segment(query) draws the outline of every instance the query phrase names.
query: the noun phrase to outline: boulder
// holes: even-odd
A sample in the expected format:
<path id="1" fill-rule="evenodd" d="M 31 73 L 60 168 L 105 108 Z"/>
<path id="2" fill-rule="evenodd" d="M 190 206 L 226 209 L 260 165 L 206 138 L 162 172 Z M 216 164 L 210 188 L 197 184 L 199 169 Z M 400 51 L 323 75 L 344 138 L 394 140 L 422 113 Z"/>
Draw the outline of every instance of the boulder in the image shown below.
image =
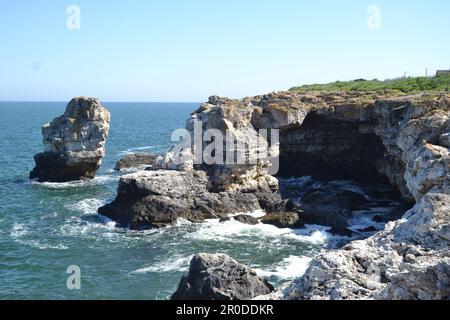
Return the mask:
<path id="1" fill-rule="evenodd" d="M 62 116 L 56 118 L 50 123 L 43 126 L 42 131 L 45 150 L 41 153 L 36 154 L 34 158 L 36 163 L 35 167 L 30 174 L 30 179 L 36 179 L 41 182 L 47 181 L 52 182 L 63 182 L 75 180 L 82 180 L 94 178 L 99 167 L 102 159 L 105 154 L 105 144 L 109 129 L 110 121 L 110 113 L 101 104 L 96 98 L 78 97 L 71 100 L 67 106 L 65 112 Z"/>
<path id="2" fill-rule="evenodd" d="M 183 171 L 167 170 L 158 170 L 154 171 L 142 171 L 124 176 L 120 178 L 116 200 L 98 209 L 99 213 L 112 219 L 122 226 L 135 229 L 159 228 L 175 223 L 180 218 L 186 219 L 193 222 L 199 222 L 205 219 L 222 218 L 237 212 L 249 212 L 260 209 L 258 198 L 255 194 L 234 191 L 217 193 L 207 191 L 208 178 L 205 172 L 196 170 Z"/>
<path id="3" fill-rule="evenodd" d="M 314 224 L 328 226 L 340 229 L 345 229 L 347 226 L 347 220 L 351 217 L 352 211 L 361 207 L 369 201 L 360 193 L 337 188 L 331 184 L 324 183 L 321 187 L 308 189 L 303 196 L 298 207 L 300 210 L 300 216 L 303 222 L 307 224 Z"/>
<path id="4" fill-rule="evenodd" d="M 144 169 L 153 166 L 158 156 L 154 154 L 148 153 L 135 153 L 126 155 L 116 163 L 115 170 L 120 171 L 132 169 Z"/>
<path id="5" fill-rule="evenodd" d="M 268 214 L 262 218 L 261 218 L 260 222 L 264 224 L 267 224 L 275 226 L 279 228 L 300 228 L 304 227 L 304 223 L 300 220 L 299 214 L 296 212 L 281 212 L 277 213 L 272 213 Z"/>
<path id="6" fill-rule="evenodd" d="M 261 295 L 267 294 L 273 291 L 273 286 L 265 280 L 261 278 L 252 270 L 248 267 L 223 254 L 196 254 L 191 261 L 188 275 L 183 277 L 180 282 L 177 290 L 172 296 L 172 300 L 249 300 Z"/>
<path id="7" fill-rule="evenodd" d="M 234 220 L 244 224 L 252 225 L 256 225 L 259 224 L 259 220 L 251 216 L 242 214 L 233 217 Z"/>

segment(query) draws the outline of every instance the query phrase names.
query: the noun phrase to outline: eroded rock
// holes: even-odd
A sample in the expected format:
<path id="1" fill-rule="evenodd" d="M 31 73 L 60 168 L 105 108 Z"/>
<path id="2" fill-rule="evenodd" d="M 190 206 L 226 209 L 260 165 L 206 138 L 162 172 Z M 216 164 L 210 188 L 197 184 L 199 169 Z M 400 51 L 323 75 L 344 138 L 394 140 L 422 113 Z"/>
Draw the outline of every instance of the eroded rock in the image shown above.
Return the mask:
<path id="1" fill-rule="evenodd" d="M 151 228 L 158 228 L 175 223 L 180 217 L 193 222 L 199 222 L 205 219 L 218 218 L 223 218 L 235 212 L 250 212 L 261 208 L 256 194 L 235 191 L 215 193 L 208 190 L 208 179 L 205 172 L 194 170 L 185 171 L 165 170 L 158 170 L 154 171 L 143 171 L 123 176 L 120 180 L 116 199 L 111 203 L 99 208 L 99 213 L 117 221 L 120 225 L 134 229 Z"/>
<path id="2" fill-rule="evenodd" d="M 268 214 L 260 219 L 261 223 L 265 224 L 269 224 L 275 226 L 279 228 L 300 228 L 304 227 L 304 222 L 299 218 L 299 213 L 295 212 L 280 212 L 278 213 L 272 213 Z"/>
<path id="3" fill-rule="evenodd" d="M 182 278 L 177 290 L 172 296 L 172 300 L 249 300 L 257 296 L 267 294 L 273 291 L 273 286 L 265 280 L 261 278 L 252 270 L 248 267 L 223 254 L 196 254 L 191 261 L 188 275 Z"/>
<path id="4" fill-rule="evenodd" d="M 251 216 L 243 214 L 232 217 L 234 220 L 244 224 L 252 225 L 256 225 L 259 224 L 259 220 Z"/>
<path id="5" fill-rule="evenodd" d="M 231 139 L 245 142 L 240 147 L 252 161 L 264 148 L 273 157 L 280 155 L 280 168 L 289 174 L 312 174 L 326 179 L 359 179 L 370 182 L 384 180 L 397 189 L 405 201 L 416 205 L 401 219 L 387 224 L 384 230 L 367 239 L 353 242 L 340 249 L 319 254 L 313 261 L 303 277 L 289 284 L 271 296 L 284 299 L 448 299 L 450 198 L 448 133 L 449 129 L 450 96 L 446 94 L 421 94 L 391 98 L 374 93 L 351 92 L 311 93 L 281 92 L 238 100 L 214 97 L 192 114 L 186 127 L 192 134 L 197 120 L 201 121 L 203 130 L 213 129 L 230 133 Z M 271 215 L 283 207 L 289 212 L 298 210 L 301 222 L 322 224 L 347 233 L 347 221 L 354 210 L 365 206 L 363 197 L 355 193 L 335 193 L 328 190 L 317 190 L 302 196 L 298 207 L 288 209 L 281 201 L 272 162 L 267 159 L 236 164 L 194 164 L 194 155 L 199 151 L 192 145 L 172 150 L 162 158 L 160 168 L 179 171 L 157 171 L 151 175 L 143 173 L 121 179 L 117 199 L 100 211 L 116 220 L 135 227 L 164 225 L 182 217 L 195 221 L 207 217 L 226 217 L 229 213 L 246 212 L 256 209 L 267 209 Z M 183 280 L 175 297 L 206 299 L 233 298 L 233 291 L 240 292 L 240 278 L 221 271 L 219 278 L 209 276 L 210 272 L 223 270 L 203 266 L 202 262 L 193 262 L 192 273 L 203 276 L 189 276 Z M 259 129 L 280 129 L 280 144 L 270 145 Z M 213 283 L 231 290 L 224 292 Z M 224 258 L 214 258 L 222 266 Z M 280 225 L 284 225 L 286 216 L 279 220 Z"/>
<path id="6" fill-rule="evenodd" d="M 122 171 L 132 169 L 144 169 L 148 167 L 152 167 L 155 163 L 155 162 L 158 157 L 157 155 L 149 153 L 134 153 L 126 155 L 116 163 L 115 170 L 118 171 Z"/>
<path id="7" fill-rule="evenodd" d="M 277 298 L 290 299 L 450 299 L 449 276 L 450 220 L 448 214 L 450 210 L 450 196 L 446 194 L 428 194 L 423 196 L 416 206 L 407 213 L 403 219 L 387 224 L 386 229 L 367 239 L 350 243 L 342 249 L 321 254 L 314 259 L 303 277 L 295 281 L 278 294 Z"/>
<path id="8" fill-rule="evenodd" d="M 56 118 L 50 123 L 43 126 L 42 131 L 45 151 L 35 155 L 36 167 L 30 172 L 30 179 L 37 179 L 41 182 L 47 181 L 54 182 L 61 182 L 94 178 L 99 167 L 102 159 L 105 154 L 105 144 L 109 129 L 110 119 L 110 114 L 100 103 L 96 98 L 78 97 L 71 100 L 67 106 L 65 112 L 62 116 Z"/>

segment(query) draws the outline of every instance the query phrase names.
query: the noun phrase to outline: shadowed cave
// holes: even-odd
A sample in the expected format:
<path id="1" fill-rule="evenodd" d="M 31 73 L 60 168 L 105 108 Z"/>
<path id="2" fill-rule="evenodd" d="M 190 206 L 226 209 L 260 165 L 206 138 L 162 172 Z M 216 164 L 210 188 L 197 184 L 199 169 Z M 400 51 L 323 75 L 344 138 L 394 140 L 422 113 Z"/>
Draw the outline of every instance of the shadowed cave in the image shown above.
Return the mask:
<path id="1" fill-rule="evenodd" d="M 278 175 L 282 198 L 292 200 L 300 211 L 302 221 L 308 224 L 317 224 L 331 227 L 331 232 L 337 235 L 367 237 L 372 233 L 383 228 L 385 222 L 398 219 L 411 207 L 403 201 L 397 188 L 390 185 L 388 178 L 379 173 L 388 164 L 385 149 L 381 141 L 372 131 L 373 124 L 361 122 L 354 122 L 338 120 L 311 112 L 305 119 L 301 126 L 291 127 L 280 131 L 280 170 Z"/>
<path id="2" fill-rule="evenodd" d="M 362 183 L 383 182 L 388 183 L 386 178 L 378 173 L 377 168 L 383 164 L 385 149 L 379 138 L 373 133 L 362 133 L 364 128 L 367 124 L 356 123 L 348 121 L 337 120 L 314 113 L 310 113 L 305 119 L 302 126 L 287 128 L 280 132 L 280 166 L 279 177 L 292 177 L 311 176 L 315 179 L 328 181 L 333 180 L 351 180 Z"/>

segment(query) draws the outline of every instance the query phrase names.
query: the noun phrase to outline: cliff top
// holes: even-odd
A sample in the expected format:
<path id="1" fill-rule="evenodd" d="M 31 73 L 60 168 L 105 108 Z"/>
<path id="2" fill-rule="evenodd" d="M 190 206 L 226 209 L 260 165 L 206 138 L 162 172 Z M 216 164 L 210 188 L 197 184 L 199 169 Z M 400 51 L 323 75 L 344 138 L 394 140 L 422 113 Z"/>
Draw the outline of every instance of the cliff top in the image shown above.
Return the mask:
<path id="1" fill-rule="evenodd" d="M 273 92 L 268 94 L 240 99 L 233 99 L 215 96 L 210 97 L 208 103 L 203 105 L 195 113 L 200 112 L 211 107 L 211 105 L 216 106 L 244 108 L 251 106 L 265 107 L 269 106 L 276 109 L 283 111 L 301 108 L 309 108 L 350 107 L 361 107 L 373 105 L 378 101 L 396 102 L 408 102 L 423 106 L 434 105 L 439 101 L 445 101 L 446 110 L 450 104 L 450 93 L 434 91 L 424 91 L 416 93 L 406 93 L 394 95 L 388 89 L 386 92 L 366 91 L 306 91 L 302 92 L 298 91 L 289 91 Z"/>
<path id="2" fill-rule="evenodd" d="M 325 84 L 317 84 L 298 86 L 291 88 L 290 91 L 295 92 L 307 92 L 314 91 L 331 92 L 335 91 L 356 92 L 363 92 L 372 91 L 381 94 L 395 96 L 423 92 L 450 92 L 450 75 L 442 75 L 444 76 L 430 77 L 414 77 L 394 79 L 382 81 L 376 79 L 372 80 L 359 79 L 345 82 L 341 81 Z"/>

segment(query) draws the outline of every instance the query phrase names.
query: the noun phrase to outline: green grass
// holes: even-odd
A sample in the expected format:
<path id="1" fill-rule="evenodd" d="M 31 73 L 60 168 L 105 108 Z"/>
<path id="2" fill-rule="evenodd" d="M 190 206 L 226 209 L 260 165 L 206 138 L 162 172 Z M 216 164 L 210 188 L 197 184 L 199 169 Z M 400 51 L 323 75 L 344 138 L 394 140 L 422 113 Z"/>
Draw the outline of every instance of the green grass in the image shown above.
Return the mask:
<path id="1" fill-rule="evenodd" d="M 331 92 L 340 91 L 373 91 L 381 94 L 386 93 L 395 94 L 423 92 L 425 91 L 436 92 L 450 92 L 450 75 L 445 76 L 433 77 L 417 77 L 405 78 L 381 81 L 377 80 L 359 80 L 343 82 L 339 81 L 333 83 L 323 84 L 304 85 L 291 88 L 290 91 L 298 92 L 319 91 Z"/>

